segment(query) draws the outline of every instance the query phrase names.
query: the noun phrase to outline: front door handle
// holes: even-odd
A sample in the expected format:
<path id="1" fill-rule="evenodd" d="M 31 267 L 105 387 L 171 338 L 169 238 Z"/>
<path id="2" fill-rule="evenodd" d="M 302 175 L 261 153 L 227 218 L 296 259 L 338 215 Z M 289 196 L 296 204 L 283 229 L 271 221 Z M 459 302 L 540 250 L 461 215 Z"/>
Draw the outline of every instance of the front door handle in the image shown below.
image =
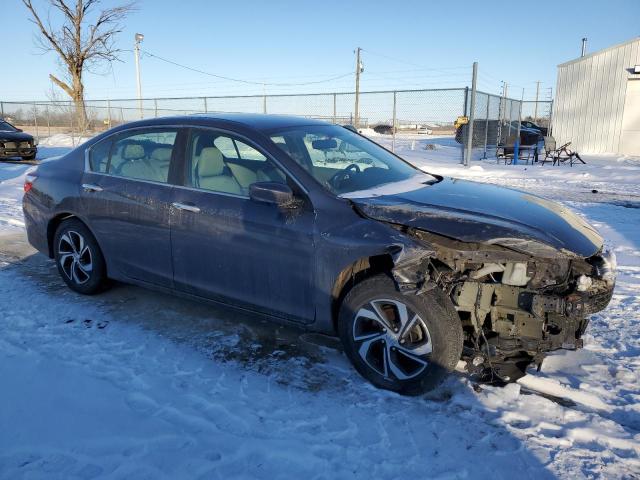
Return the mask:
<path id="1" fill-rule="evenodd" d="M 198 213 L 200 212 L 200 208 L 196 207 L 197 206 L 176 202 L 175 202 L 171 205 L 175 208 L 179 210 L 183 210 L 188 211 L 194 213 Z"/>
<path id="2" fill-rule="evenodd" d="M 82 184 L 82 187 L 85 191 L 90 192 L 99 192 L 103 191 L 103 188 L 97 185 L 93 184 Z"/>

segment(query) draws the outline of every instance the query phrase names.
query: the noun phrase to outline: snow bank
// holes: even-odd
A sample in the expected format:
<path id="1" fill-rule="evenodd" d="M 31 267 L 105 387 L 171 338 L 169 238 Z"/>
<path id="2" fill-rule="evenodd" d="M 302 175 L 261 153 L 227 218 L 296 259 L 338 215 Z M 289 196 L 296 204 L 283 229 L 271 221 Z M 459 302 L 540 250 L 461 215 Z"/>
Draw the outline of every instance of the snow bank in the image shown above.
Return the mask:
<path id="1" fill-rule="evenodd" d="M 90 136 L 80 137 L 67 134 L 55 134 L 49 137 L 42 138 L 39 143 L 39 146 L 50 147 L 75 147 L 82 143 L 83 143 L 93 137 Z"/>
<path id="2" fill-rule="evenodd" d="M 0 478 L 377 478 L 513 478 L 514 472 L 521 478 L 637 478 L 640 467 L 640 211 L 632 207 L 638 189 L 640 166 L 635 159 L 587 158 L 587 167 L 500 166 L 493 162 L 474 162 L 474 169 L 459 168 L 456 142 L 442 137 L 434 150 L 425 147 L 435 139 L 399 142 L 401 153 L 426 170 L 524 188 L 565 201 L 602 231 L 617 254 L 620 273 L 610 308 L 592 317 L 583 350 L 558 352 L 544 361 L 543 368 L 504 388 L 474 386 L 464 375 L 453 376 L 440 388 L 423 398 L 406 398 L 374 388 L 358 376 L 341 353 L 304 342 L 295 330 L 272 325 L 248 315 L 199 304 L 129 286 L 119 286 L 98 297 L 82 297 L 65 288 L 50 260 L 33 252 L 25 243 L 20 204 L 23 178 L 28 165 L 0 164 L 0 375 Z M 38 156 L 63 153 L 69 149 L 44 147 Z M 591 194 L 593 186 L 606 195 Z M 583 203 L 597 197 L 601 203 Z"/>

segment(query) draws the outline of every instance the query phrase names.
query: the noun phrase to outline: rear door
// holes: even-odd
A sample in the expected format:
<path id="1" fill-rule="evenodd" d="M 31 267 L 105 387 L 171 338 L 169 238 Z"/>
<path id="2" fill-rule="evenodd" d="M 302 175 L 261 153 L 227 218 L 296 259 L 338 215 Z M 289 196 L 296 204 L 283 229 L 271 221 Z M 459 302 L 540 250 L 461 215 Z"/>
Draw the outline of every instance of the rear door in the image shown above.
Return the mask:
<path id="1" fill-rule="evenodd" d="M 170 226 L 171 205 L 173 187 L 170 181 L 170 164 L 180 150 L 177 146 L 181 130 L 177 128 L 159 127 L 129 130 L 106 139 L 92 147 L 88 154 L 88 163 L 83 179 L 83 198 L 88 222 L 104 253 L 110 275 L 119 278 L 130 278 L 171 288 L 173 275 L 171 257 Z"/>
<path id="2" fill-rule="evenodd" d="M 173 193 L 174 214 L 172 224 L 173 267 L 175 288 L 193 294 L 230 303 L 297 321 L 310 322 L 314 317 L 313 287 L 314 245 L 313 240 L 314 212 L 303 191 L 254 144 L 227 132 L 194 128 L 188 140 L 185 158 L 185 181 L 183 187 L 176 187 Z M 294 209 L 281 209 L 274 205 L 256 202 L 249 199 L 248 188 L 255 181 L 272 181 L 288 183 L 296 193 L 300 204 Z"/>

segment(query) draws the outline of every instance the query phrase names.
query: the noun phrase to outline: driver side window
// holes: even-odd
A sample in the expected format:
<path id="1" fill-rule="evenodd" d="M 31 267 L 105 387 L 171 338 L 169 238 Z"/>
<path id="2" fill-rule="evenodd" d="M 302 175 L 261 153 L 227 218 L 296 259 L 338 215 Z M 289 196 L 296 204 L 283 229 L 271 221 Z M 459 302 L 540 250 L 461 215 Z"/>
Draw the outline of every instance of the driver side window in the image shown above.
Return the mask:
<path id="1" fill-rule="evenodd" d="M 287 183 L 286 175 L 262 154 L 256 149 L 234 137 L 217 131 L 206 129 L 194 129 L 189 140 L 187 181 L 189 186 L 205 190 L 248 197 L 250 187 L 253 183 L 262 182 L 268 182 Z"/>

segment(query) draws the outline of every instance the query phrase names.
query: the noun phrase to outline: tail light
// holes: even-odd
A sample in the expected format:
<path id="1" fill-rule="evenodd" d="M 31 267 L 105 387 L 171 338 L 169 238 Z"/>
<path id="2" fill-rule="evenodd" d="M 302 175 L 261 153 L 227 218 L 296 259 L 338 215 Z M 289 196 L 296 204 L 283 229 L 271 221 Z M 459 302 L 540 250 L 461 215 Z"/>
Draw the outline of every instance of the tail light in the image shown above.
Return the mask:
<path id="1" fill-rule="evenodd" d="M 25 177 L 25 182 L 23 188 L 25 193 L 27 193 L 32 189 L 33 185 L 37 177 L 33 174 L 27 174 Z"/>

